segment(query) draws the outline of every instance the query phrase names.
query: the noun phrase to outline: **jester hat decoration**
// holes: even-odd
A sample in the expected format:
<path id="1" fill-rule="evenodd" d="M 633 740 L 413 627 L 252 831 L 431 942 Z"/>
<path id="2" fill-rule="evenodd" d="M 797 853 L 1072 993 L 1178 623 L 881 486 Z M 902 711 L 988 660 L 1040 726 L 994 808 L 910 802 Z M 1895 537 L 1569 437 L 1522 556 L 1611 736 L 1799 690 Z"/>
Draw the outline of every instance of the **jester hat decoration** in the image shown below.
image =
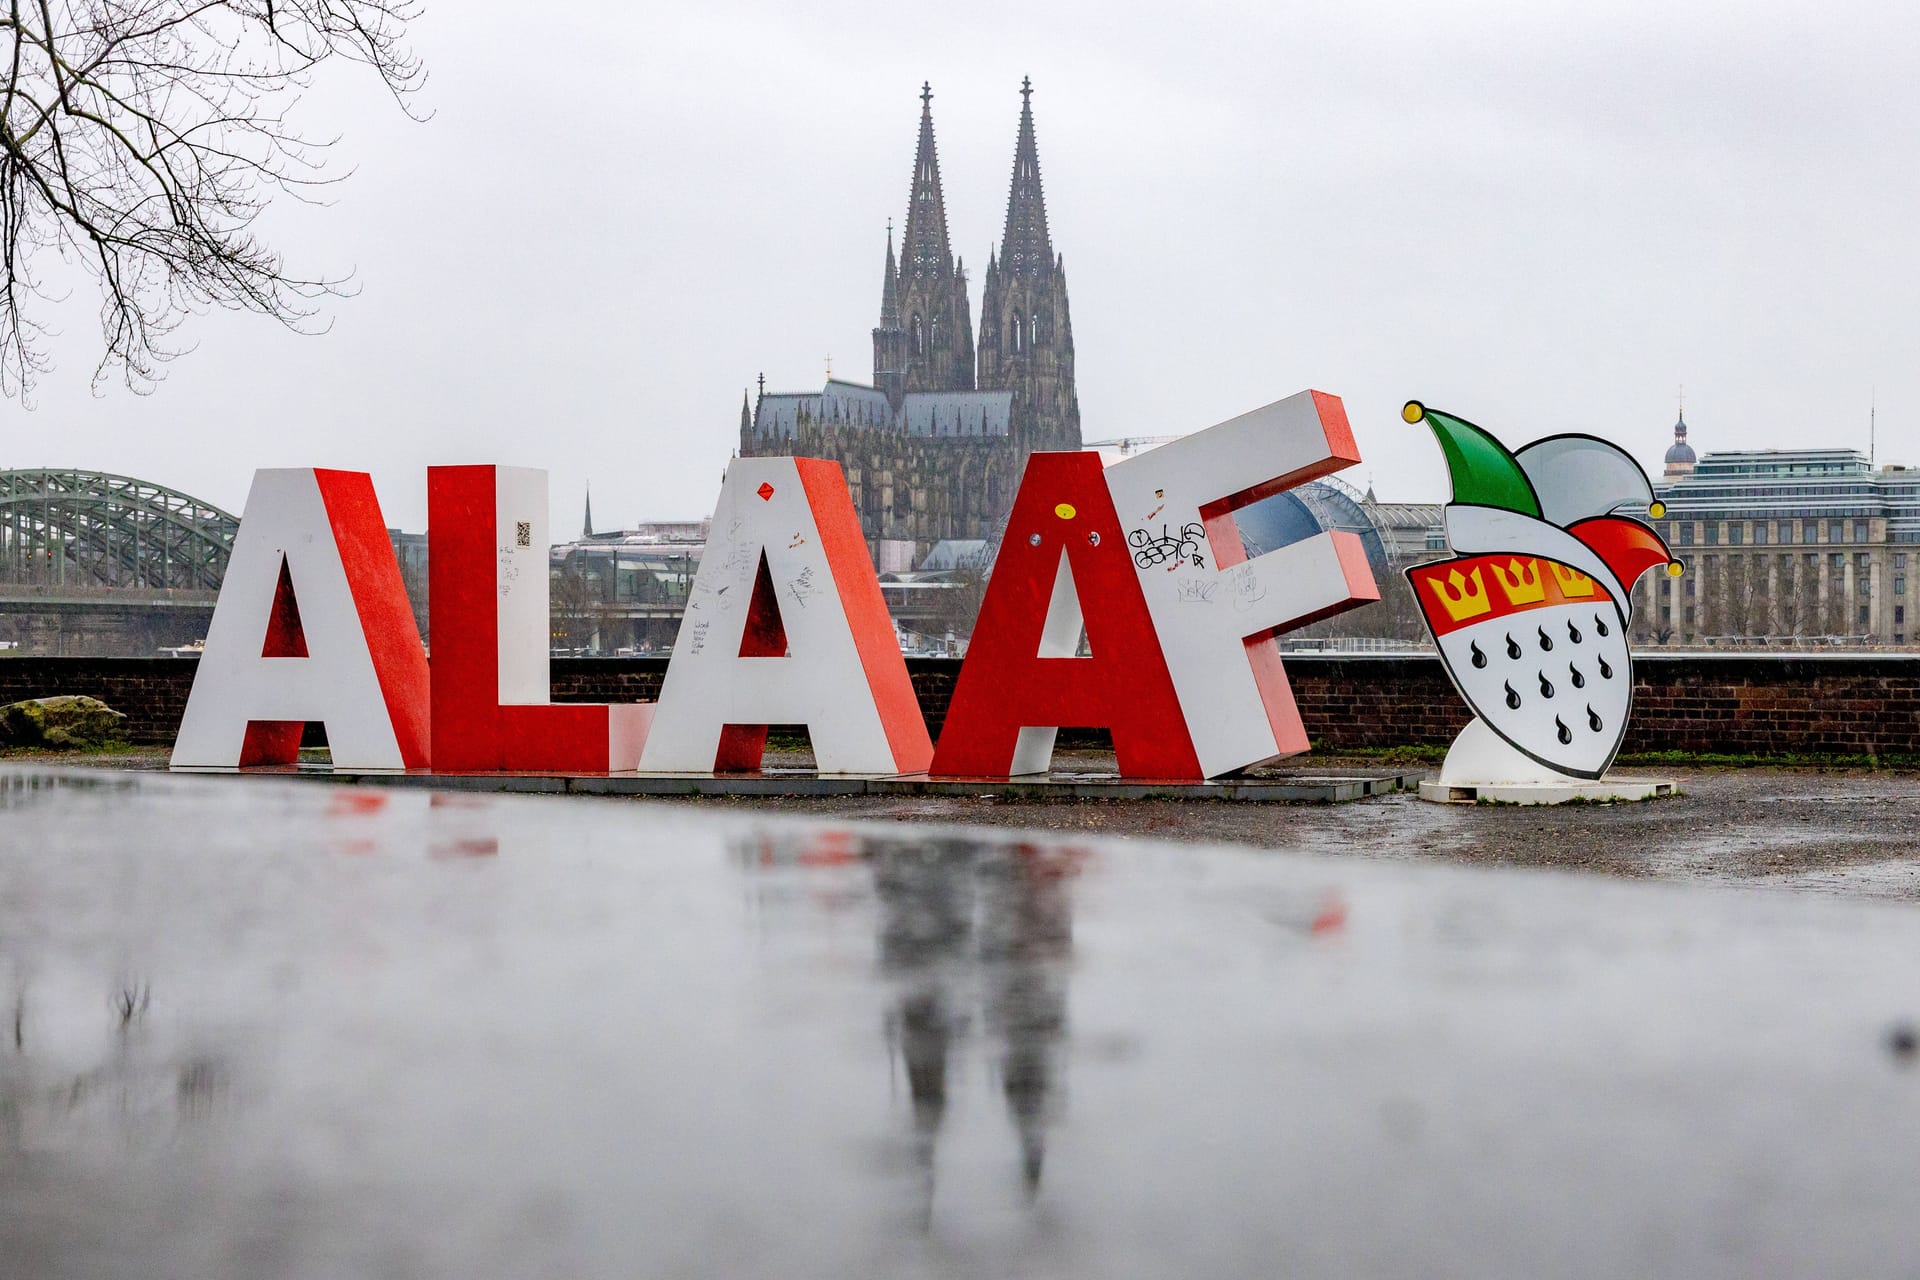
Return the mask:
<path id="1" fill-rule="evenodd" d="M 1681 568 L 1660 536 L 1644 522 L 1616 513 L 1622 507 L 1646 508 L 1655 519 L 1664 513 L 1642 468 L 1618 446 L 1593 436 L 1563 433 L 1538 440 L 1514 453 L 1475 424 L 1414 401 L 1402 411 L 1408 424 L 1426 423 L 1436 436 L 1449 467 L 1453 498 L 1443 511 L 1452 558 L 1413 567 L 1406 574 L 1452 681 L 1477 716 L 1504 741 L 1539 764 L 1575 778 L 1599 779 L 1619 751 L 1631 705 L 1632 675 L 1627 639 L 1632 587 L 1646 571 L 1659 566 L 1676 575 Z"/>

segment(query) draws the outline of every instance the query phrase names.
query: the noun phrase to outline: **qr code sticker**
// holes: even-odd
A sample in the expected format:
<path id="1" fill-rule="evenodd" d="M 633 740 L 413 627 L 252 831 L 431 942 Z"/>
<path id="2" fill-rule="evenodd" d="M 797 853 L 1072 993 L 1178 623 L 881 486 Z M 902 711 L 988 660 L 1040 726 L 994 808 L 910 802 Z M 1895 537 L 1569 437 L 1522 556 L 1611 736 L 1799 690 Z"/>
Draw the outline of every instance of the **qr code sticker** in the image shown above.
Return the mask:
<path id="1" fill-rule="evenodd" d="M 531 524 L 527 521 L 518 521 L 516 525 L 516 546 L 526 548 L 531 546 Z"/>

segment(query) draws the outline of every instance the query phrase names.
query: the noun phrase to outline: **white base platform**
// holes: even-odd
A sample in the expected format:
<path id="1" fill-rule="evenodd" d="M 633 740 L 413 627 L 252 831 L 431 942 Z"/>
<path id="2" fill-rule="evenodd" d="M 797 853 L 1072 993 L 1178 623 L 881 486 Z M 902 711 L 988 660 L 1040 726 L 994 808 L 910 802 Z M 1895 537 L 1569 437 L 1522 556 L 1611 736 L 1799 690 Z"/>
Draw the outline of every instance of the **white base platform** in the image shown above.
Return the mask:
<path id="1" fill-rule="evenodd" d="M 1646 800 L 1675 793 L 1672 780 L 1609 775 L 1597 780 L 1584 780 L 1557 771 L 1518 752 L 1476 716 L 1457 736 L 1435 781 L 1422 781 L 1418 792 L 1423 800 L 1447 803 L 1490 803 L 1548 805 L 1578 802 L 1599 803 Z"/>
<path id="2" fill-rule="evenodd" d="M 1675 794 L 1675 783 L 1669 779 L 1608 777 L 1595 781 L 1569 779 L 1558 782 L 1516 782 L 1479 785 L 1424 781 L 1420 784 L 1419 795 L 1423 800 L 1457 804 L 1494 803 L 1528 805 L 1550 805 L 1576 802 L 1599 803 L 1642 801 Z"/>

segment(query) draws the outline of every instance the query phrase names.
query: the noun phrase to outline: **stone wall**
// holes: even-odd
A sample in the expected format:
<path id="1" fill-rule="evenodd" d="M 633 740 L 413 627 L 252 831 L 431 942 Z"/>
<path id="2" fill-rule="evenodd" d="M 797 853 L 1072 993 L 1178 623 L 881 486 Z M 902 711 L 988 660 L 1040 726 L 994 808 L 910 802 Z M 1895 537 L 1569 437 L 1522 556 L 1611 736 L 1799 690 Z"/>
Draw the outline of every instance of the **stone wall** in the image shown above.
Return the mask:
<path id="1" fill-rule="evenodd" d="M 1920 755 L 1920 655 L 1678 656 L 1638 655 L 1634 714 L 1625 748 L 1629 752 L 1672 750 L 1775 755 Z M 1437 660 L 1429 657 L 1340 657 L 1300 655 L 1286 661 L 1297 701 L 1315 744 L 1328 748 L 1445 745 L 1468 717 Z M 185 705 L 196 665 L 192 659 L 0 657 L 0 703 L 55 694 L 91 694 L 128 715 L 128 729 L 138 743 L 170 743 Z M 553 684 L 556 701 L 640 701 L 658 696 L 665 659 L 554 659 Z M 907 664 L 931 729 L 938 734 L 959 665 L 949 659 L 915 658 Z"/>

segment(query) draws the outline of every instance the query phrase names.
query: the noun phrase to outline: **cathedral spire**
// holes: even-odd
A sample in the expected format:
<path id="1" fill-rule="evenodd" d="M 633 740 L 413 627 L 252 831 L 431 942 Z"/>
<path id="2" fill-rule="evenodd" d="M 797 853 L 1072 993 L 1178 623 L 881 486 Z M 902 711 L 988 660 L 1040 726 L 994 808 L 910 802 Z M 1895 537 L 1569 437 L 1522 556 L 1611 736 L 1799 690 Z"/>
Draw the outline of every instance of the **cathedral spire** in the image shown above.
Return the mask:
<path id="1" fill-rule="evenodd" d="M 908 215 L 903 234 L 903 274 L 931 279 L 950 272 L 952 264 L 930 105 L 932 94 L 929 83 L 923 83 L 921 99 L 923 105 Z"/>
<path id="2" fill-rule="evenodd" d="M 1078 450 L 1082 444 L 1074 383 L 1074 351 L 1063 258 L 1055 255 L 1048 226 L 1031 104 L 1032 80 L 1022 79 L 1022 103 L 1003 240 L 990 264 L 983 292 L 982 324 L 977 365 L 977 385 L 982 389 L 1012 391 L 1009 436 L 1023 449 Z"/>
<path id="3" fill-rule="evenodd" d="M 586 490 L 585 507 L 583 523 L 583 539 L 591 539 L 594 535 L 594 531 L 591 507 L 590 482 Z"/>
<path id="4" fill-rule="evenodd" d="M 894 251 L 892 219 L 887 221 L 887 244 L 884 273 L 883 292 L 880 329 L 891 330 L 900 328 L 899 275 Z"/>
<path id="5" fill-rule="evenodd" d="M 1054 263 L 1048 228 L 1030 99 L 1032 91 L 1030 78 L 1023 78 L 1021 93 L 1023 99 L 1008 203 L 1006 224 L 998 262 L 1001 271 L 1012 276 L 1031 279 L 1046 276 Z"/>
<path id="6" fill-rule="evenodd" d="M 932 88 L 924 83 L 920 94 L 922 110 L 913 179 L 898 268 L 899 329 L 876 328 L 876 384 L 885 387 L 896 411 L 907 392 L 974 390 L 974 351 L 966 279 L 957 267 L 949 239 L 931 113 Z M 897 382 L 886 382 L 879 377 L 882 368 L 900 373 Z M 889 331 L 897 335 L 898 343 L 881 340 Z"/>

